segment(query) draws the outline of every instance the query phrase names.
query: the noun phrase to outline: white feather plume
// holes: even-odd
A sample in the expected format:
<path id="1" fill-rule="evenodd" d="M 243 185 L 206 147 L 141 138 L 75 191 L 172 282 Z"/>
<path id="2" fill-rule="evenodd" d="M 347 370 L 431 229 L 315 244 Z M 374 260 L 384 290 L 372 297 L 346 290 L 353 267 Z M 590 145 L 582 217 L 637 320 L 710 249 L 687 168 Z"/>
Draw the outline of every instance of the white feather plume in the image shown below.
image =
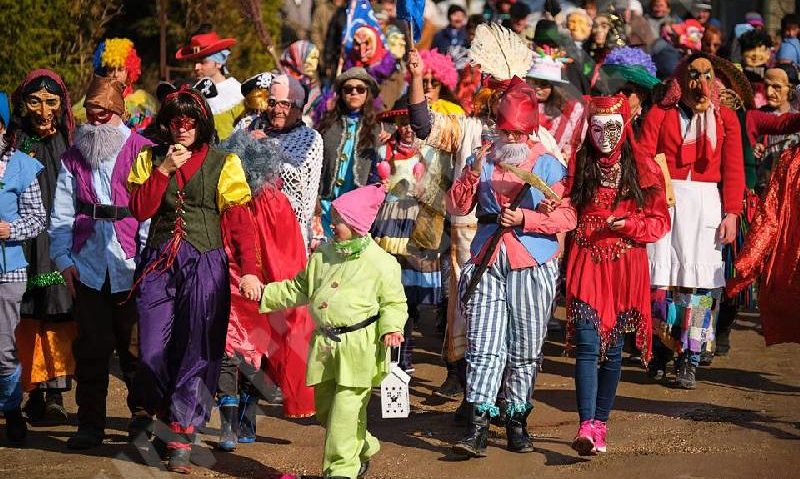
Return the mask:
<path id="1" fill-rule="evenodd" d="M 524 78 L 533 64 L 533 53 L 516 33 L 495 23 L 478 25 L 474 39 L 469 50 L 469 57 L 472 65 L 480 65 L 481 71 L 494 77 L 499 80 L 508 80 L 515 76 Z"/>

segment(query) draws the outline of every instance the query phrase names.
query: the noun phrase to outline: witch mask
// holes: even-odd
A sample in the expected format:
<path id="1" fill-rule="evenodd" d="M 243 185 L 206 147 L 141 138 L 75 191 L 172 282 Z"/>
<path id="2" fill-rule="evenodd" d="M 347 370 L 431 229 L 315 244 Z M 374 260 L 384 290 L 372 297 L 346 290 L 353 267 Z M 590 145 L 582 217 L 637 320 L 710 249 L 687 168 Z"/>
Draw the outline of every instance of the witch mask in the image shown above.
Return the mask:
<path id="1" fill-rule="evenodd" d="M 61 112 L 62 102 L 61 97 L 57 94 L 50 93 L 44 88 L 40 89 L 27 95 L 24 99 L 24 103 L 26 116 L 30 118 L 31 126 L 37 135 L 43 137 L 47 137 L 52 135 L 56 132 L 57 122 Z"/>
<path id="2" fill-rule="evenodd" d="M 687 68 L 681 86 L 683 95 L 682 99 L 684 103 L 696 112 L 704 112 L 711 104 L 711 93 L 715 79 L 715 75 L 712 63 L 706 58 L 699 57 L 692 61 Z"/>

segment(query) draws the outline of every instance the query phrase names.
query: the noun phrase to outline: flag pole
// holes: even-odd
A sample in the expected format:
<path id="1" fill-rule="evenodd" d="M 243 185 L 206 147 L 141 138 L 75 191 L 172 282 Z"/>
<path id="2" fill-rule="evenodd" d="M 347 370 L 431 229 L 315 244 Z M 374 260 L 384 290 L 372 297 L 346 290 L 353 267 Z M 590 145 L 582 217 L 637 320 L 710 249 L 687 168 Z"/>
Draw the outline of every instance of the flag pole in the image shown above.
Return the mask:
<path id="1" fill-rule="evenodd" d="M 415 47 L 414 37 L 413 32 L 413 26 L 412 22 L 408 20 L 404 20 L 406 30 L 405 34 L 406 38 L 406 43 L 407 47 L 406 49 L 406 53 Z"/>
<path id="2" fill-rule="evenodd" d="M 344 34 L 347 35 L 352 23 L 355 12 L 356 4 L 356 0 L 350 0 L 350 7 L 347 13 L 347 21 L 346 21 Z M 345 46 L 346 42 L 343 40 L 340 52 L 336 72 L 334 79 L 339 76 L 342 72 L 343 66 L 345 59 Z"/>

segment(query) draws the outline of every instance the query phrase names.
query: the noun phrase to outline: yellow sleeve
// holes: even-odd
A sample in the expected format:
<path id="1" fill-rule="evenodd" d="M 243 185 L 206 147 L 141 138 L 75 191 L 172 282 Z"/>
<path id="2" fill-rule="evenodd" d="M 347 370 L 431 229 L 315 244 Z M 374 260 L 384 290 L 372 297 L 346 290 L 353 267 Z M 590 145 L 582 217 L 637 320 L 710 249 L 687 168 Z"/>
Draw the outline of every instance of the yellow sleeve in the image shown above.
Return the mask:
<path id="1" fill-rule="evenodd" d="M 127 181 L 129 190 L 136 186 L 139 186 L 145 183 L 151 174 L 153 166 L 152 159 L 152 151 L 150 147 L 146 145 L 138 154 L 131 168 Z"/>
<path id="2" fill-rule="evenodd" d="M 226 156 L 219 180 L 217 194 L 217 205 L 220 213 L 232 206 L 247 204 L 251 198 L 251 191 L 247 182 L 240 158 L 235 154 L 231 153 Z"/>
<path id="3" fill-rule="evenodd" d="M 215 127 L 220 141 L 225 140 L 231 136 L 236 120 L 244 110 L 244 103 L 239 103 L 230 109 L 214 115 Z"/>
<path id="4" fill-rule="evenodd" d="M 458 115 L 462 116 L 465 115 L 463 108 L 456 104 L 442 99 L 440 99 L 430 104 L 431 110 L 444 115 Z"/>

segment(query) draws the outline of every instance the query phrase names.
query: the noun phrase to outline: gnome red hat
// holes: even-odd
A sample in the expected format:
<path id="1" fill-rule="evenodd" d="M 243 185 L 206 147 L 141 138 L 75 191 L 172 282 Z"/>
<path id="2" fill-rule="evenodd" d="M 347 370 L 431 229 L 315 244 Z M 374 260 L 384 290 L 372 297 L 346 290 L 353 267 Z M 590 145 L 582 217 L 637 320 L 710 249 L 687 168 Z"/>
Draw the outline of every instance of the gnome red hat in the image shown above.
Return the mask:
<path id="1" fill-rule="evenodd" d="M 536 97 L 535 90 L 528 85 L 525 81 L 515 75 L 510 82 L 508 87 L 502 97 L 498 106 L 496 114 L 496 129 L 512 131 L 523 132 L 529 135 L 537 130 L 539 125 L 538 118 L 538 103 Z"/>
<path id="2" fill-rule="evenodd" d="M 332 206 L 345 223 L 359 235 L 363 236 L 369 231 L 385 198 L 386 194 L 384 187 L 380 184 L 373 184 L 358 188 L 342 195 L 332 202 Z"/>

